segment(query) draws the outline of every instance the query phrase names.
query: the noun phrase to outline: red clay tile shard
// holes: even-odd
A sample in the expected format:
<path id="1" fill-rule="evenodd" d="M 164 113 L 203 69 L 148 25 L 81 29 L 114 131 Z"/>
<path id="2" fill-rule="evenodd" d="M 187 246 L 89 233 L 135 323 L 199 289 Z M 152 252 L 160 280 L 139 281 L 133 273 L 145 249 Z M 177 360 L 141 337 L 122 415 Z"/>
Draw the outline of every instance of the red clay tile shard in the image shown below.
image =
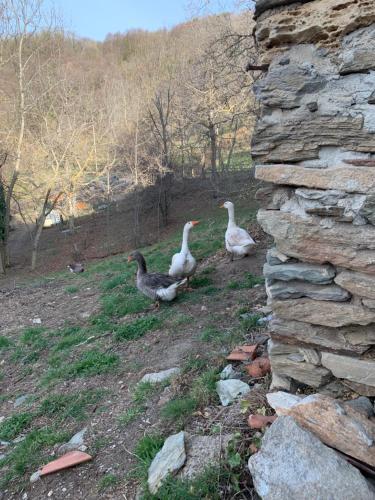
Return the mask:
<path id="1" fill-rule="evenodd" d="M 250 365 L 246 366 L 247 373 L 252 377 L 257 378 L 263 377 L 272 370 L 271 369 L 271 368 L 269 359 L 265 357 L 260 357 L 256 359 Z"/>
<path id="2" fill-rule="evenodd" d="M 258 414 L 254 414 L 256 415 L 250 415 L 248 419 L 248 425 L 253 429 L 261 429 L 272 423 L 276 420 L 277 416 L 265 416 Z"/>
<path id="3" fill-rule="evenodd" d="M 234 361 L 246 361 L 255 359 L 256 355 L 256 350 L 258 346 L 256 345 L 245 345 L 243 346 L 238 346 L 227 356 L 227 360 Z"/>
<path id="4" fill-rule="evenodd" d="M 79 451 L 72 451 L 53 461 L 42 467 L 40 474 L 42 476 L 46 475 L 66 469 L 82 463 L 88 462 L 88 461 L 92 460 L 92 457 L 86 453 Z"/>

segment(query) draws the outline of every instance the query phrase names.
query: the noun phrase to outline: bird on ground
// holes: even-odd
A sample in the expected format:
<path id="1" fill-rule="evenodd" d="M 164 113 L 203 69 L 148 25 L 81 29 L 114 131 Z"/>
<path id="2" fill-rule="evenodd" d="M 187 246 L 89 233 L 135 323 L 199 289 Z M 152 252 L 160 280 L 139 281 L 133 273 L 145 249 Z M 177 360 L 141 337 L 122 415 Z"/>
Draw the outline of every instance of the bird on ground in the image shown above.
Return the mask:
<path id="1" fill-rule="evenodd" d="M 251 237 L 247 231 L 237 226 L 235 221 L 234 210 L 234 205 L 231 201 L 227 201 L 222 204 L 220 208 L 226 208 L 228 211 L 228 224 L 227 229 L 225 235 L 225 242 L 226 248 L 231 257 L 230 259 L 232 262 L 234 257 L 244 257 L 250 254 L 256 244 L 252 237 Z"/>
<path id="2" fill-rule="evenodd" d="M 160 301 L 173 301 L 176 297 L 178 288 L 186 283 L 187 279 L 180 279 L 164 274 L 155 272 L 149 273 L 147 270 L 146 262 L 143 255 L 137 251 L 133 251 L 128 258 L 128 262 L 136 261 L 138 267 L 136 279 L 136 284 L 139 291 L 156 302 L 156 307 L 160 307 Z"/>
<path id="3" fill-rule="evenodd" d="M 85 271 L 83 264 L 79 263 L 72 263 L 74 264 L 70 264 L 66 267 L 71 271 L 69 272 L 76 273 L 81 273 Z"/>
<path id="4" fill-rule="evenodd" d="M 184 225 L 182 243 L 180 252 L 173 255 L 171 263 L 169 270 L 169 275 L 178 278 L 187 278 L 187 288 L 189 285 L 189 280 L 194 274 L 197 268 L 197 262 L 191 253 L 188 244 L 190 230 L 200 222 L 195 220 L 188 222 Z"/>

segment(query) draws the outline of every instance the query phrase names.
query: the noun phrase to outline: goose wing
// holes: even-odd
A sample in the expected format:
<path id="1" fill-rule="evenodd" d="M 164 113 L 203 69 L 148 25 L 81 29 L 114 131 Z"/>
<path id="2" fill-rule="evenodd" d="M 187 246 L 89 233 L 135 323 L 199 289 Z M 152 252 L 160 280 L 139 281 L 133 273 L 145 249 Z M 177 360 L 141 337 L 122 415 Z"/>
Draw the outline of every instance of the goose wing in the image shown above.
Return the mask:
<path id="1" fill-rule="evenodd" d="M 227 231 L 227 242 L 232 246 L 242 246 L 251 244 L 255 244 L 255 242 L 251 237 L 247 231 L 241 228 L 237 227 L 231 229 Z"/>
<path id="2" fill-rule="evenodd" d="M 154 289 L 163 288 L 167 288 L 175 283 L 179 281 L 179 280 L 171 276 L 166 275 L 161 273 L 155 273 L 149 273 L 145 274 L 142 278 L 143 283 L 147 286 Z"/>

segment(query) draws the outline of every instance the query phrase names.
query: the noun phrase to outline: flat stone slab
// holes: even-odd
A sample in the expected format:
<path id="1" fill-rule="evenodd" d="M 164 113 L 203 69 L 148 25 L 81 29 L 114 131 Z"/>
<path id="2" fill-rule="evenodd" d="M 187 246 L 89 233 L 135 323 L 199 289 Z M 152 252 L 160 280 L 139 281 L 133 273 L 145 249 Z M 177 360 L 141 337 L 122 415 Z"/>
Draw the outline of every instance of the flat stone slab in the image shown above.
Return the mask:
<path id="1" fill-rule="evenodd" d="M 334 280 L 336 284 L 337 284 L 354 294 L 363 297 L 371 299 L 375 299 L 375 276 L 367 274 L 344 270 L 337 275 Z"/>
<path id="2" fill-rule="evenodd" d="M 169 436 L 165 441 L 163 447 L 157 454 L 153 460 L 148 471 L 148 486 L 151 493 L 156 494 L 163 481 L 167 476 L 176 472 L 183 466 L 186 460 L 185 443 L 185 433 L 182 431 L 177 434 Z"/>
<path id="3" fill-rule="evenodd" d="M 310 188 L 327 189 L 338 190 L 350 193 L 367 193 L 375 189 L 375 181 L 374 170 L 370 167 L 340 166 L 323 169 L 283 164 L 273 164 L 269 165 L 258 165 L 255 171 L 255 175 L 257 179 L 277 184 L 285 185 L 304 186 Z"/>
<path id="4" fill-rule="evenodd" d="M 311 347 L 324 348 L 335 352 L 339 354 L 351 353 L 356 354 L 361 354 L 368 350 L 371 345 L 375 343 L 375 329 L 373 325 L 364 326 L 358 325 L 349 325 L 339 328 L 335 328 L 318 325 L 314 325 L 293 320 L 286 320 L 276 317 L 270 322 L 271 338 L 285 343 L 303 345 Z"/>
<path id="5" fill-rule="evenodd" d="M 272 266 L 266 263 L 263 268 L 263 273 L 266 278 L 274 280 L 288 281 L 297 280 L 306 281 L 310 283 L 319 284 L 328 284 L 332 282 L 336 274 L 335 270 L 332 266 L 326 265 L 321 266 L 312 264 L 298 263 L 291 263 Z"/>
<path id="6" fill-rule="evenodd" d="M 347 301 L 351 296 L 348 291 L 336 285 L 317 285 L 295 280 L 286 282 L 282 281 L 275 281 L 266 287 L 268 297 L 277 300 L 285 300 L 305 297 L 316 300 L 320 300 L 342 302 Z"/>
<path id="7" fill-rule="evenodd" d="M 228 380 L 224 380 L 218 381 L 216 385 L 216 389 L 220 399 L 222 405 L 227 406 L 237 399 L 239 397 L 245 395 L 250 392 L 250 386 L 240 380 L 236 379 L 230 379 Z"/>
<path id="8" fill-rule="evenodd" d="M 375 310 L 364 307 L 359 304 L 344 302 L 345 303 L 312 300 L 308 298 L 303 298 L 299 299 L 283 300 L 272 301 L 273 310 L 276 316 L 285 320 L 294 320 L 315 325 L 320 325 L 330 327 L 341 327 L 355 324 L 362 325 L 368 325 L 375 322 Z"/>
<path id="9" fill-rule="evenodd" d="M 178 376 L 181 372 L 180 368 L 175 367 L 177 368 L 172 368 L 158 372 L 153 373 L 145 374 L 140 381 L 140 383 L 146 383 L 157 384 L 165 381 L 174 377 Z"/>
<path id="10" fill-rule="evenodd" d="M 335 377 L 348 380 L 358 384 L 375 387 L 375 360 L 365 359 L 359 359 L 341 355 L 326 352 L 322 352 L 322 365 L 331 371 Z"/>
<path id="11" fill-rule="evenodd" d="M 343 459 L 334 451 L 326 446 L 315 436 L 310 432 L 302 428 L 289 416 L 281 416 L 272 424 L 263 437 L 261 450 L 250 457 L 248 464 L 253 480 L 256 491 L 263 500 L 300 500 L 325 499 L 368 500 L 374 498 L 374 493 L 369 484 L 359 471 Z"/>
<path id="12" fill-rule="evenodd" d="M 278 250 L 290 256 L 306 262 L 323 264 L 328 261 L 333 265 L 374 275 L 375 271 L 374 253 L 375 249 L 375 234 L 374 227 L 370 225 L 358 226 L 342 222 L 342 223 L 332 221 L 331 227 L 323 227 L 317 224 L 314 218 L 305 219 L 296 215 L 275 210 L 266 210 L 260 209 L 257 215 L 257 220 L 265 232 L 273 236 Z"/>

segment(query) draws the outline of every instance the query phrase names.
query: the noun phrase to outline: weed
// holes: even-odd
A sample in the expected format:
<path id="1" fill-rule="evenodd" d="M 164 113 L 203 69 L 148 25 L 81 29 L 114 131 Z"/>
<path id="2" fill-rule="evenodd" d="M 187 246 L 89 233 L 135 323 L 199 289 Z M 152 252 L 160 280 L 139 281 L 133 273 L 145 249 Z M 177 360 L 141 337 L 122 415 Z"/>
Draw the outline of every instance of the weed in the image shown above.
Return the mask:
<path id="1" fill-rule="evenodd" d="M 264 278 L 261 276 L 255 276 L 248 272 L 244 274 L 244 279 L 240 281 L 231 281 L 226 285 L 226 289 L 234 290 L 239 289 L 246 289 L 253 288 L 257 285 L 265 283 L 264 282 Z"/>
<path id="2" fill-rule="evenodd" d="M 259 314 L 252 314 L 242 319 L 241 320 L 241 328 L 245 333 L 256 328 L 258 328 L 262 325 L 259 325 L 258 321 L 262 316 Z"/>
<path id="3" fill-rule="evenodd" d="M 208 276 L 206 275 L 202 275 L 202 272 L 201 274 L 196 276 L 192 278 L 191 282 L 191 286 L 197 288 L 209 286 L 213 284 L 213 280 Z"/>
<path id="4" fill-rule="evenodd" d="M 183 367 L 182 371 L 183 375 L 189 372 L 200 371 L 204 369 L 207 365 L 208 360 L 205 358 L 200 357 L 199 355 L 195 355 L 191 354 L 187 359 Z"/>
<path id="5" fill-rule="evenodd" d="M 132 290 L 123 291 L 116 294 L 110 294 L 102 296 L 102 310 L 105 315 L 111 317 L 121 317 L 129 314 L 133 314 L 141 312 L 149 305 L 150 300 L 143 296 L 135 292 L 135 288 L 133 292 L 133 287 L 128 287 Z"/>
<path id="6" fill-rule="evenodd" d="M 105 474 L 100 480 L 98 484 L 98 486 L 99 490 L 103 490 L 114 487 L 114 486 L 118 484 L 120 480 L 116 475 L 112 474 Z"/>
<path id="7" fill-rule="evenodd" d="M 0 439 L 7 441 L 13 440 L 24 430 L 29 426 L 34 417 L 33 413 L 19 413 L 21 414 L 14 415 L 8 418 L 0 424 Z"/>
<path id="8" fill-rule="evenodd" d="M 45 328 L 41 327 L 31 327 L 25 329 L 22 333 L 20 339 L 21 343 L 32 347 L 41 350 L 48 346 L 48 342 L 44 335 L 46 332 Z"/>
<path id="9" fill-rule="evenodd" d="M 212 402 L 216 399 L 216 383 L 218 379 L 218 371 L 215 369 L 209 369 L 198 376 L 192 383 L 191 389 L 189 393 L 191 397 L 195 400 L 198 406 L 205 406 Z"/>
<path id="10" fill-rule="evenodd" d="M 65 292 L 70 294 L 74 294 L 78 292 L 79 291 L 79 287 L 77 286 L 68 286 L 65 288 Z"/>
<path id="11" fill-rule="evenodd" d="M 140 439 L 135 448 L 134 453 L 139 461 L 138 466 L 136 471 L 136 475 L 139 479 L 143 479 L 147 478 L 147 472 L 150 465 L 155 456 L 162 447 L 164 442 L 164 438 L 160 435 L 146 435 Z"/>
<path id="12" fill-rule="evenodd" d="M 160 327 L 161 323 L 161 319 L 156 316 L 148 316 L 139 318 L 130 323 L 118 326 L 116 329 L 115 338 L 120 341 L 127 340 L 134 340 L 139 338 L 149 331 L 154 330 Z"/>
<path id="13" fill-rule="evenodd" d="M 204 342 L 214 342 L 219 344 L 223 344 L 227 341 L 229 336 L 227 332 L 220 331 L 220 330 L 213 326 L 209 326 L 203 330 L 200 336 L 200 340 Z"/>

